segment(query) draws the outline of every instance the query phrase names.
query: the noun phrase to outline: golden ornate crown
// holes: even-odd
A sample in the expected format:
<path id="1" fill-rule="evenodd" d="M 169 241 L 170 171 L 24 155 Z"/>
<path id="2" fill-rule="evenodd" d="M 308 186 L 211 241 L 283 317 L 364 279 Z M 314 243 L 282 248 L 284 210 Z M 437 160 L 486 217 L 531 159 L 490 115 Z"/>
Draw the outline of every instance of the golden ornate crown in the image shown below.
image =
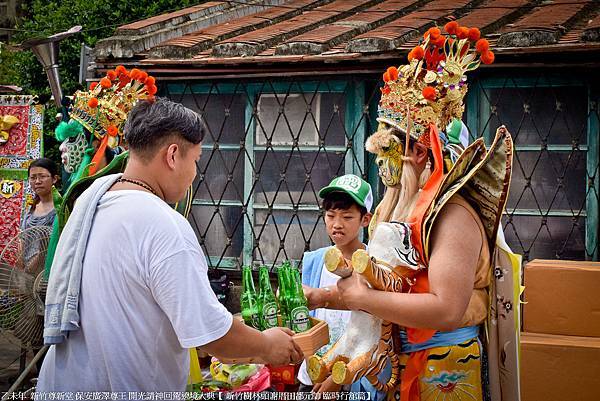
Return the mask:
<path id="1" fill-rule="evenodd" d="M 443 34 L 438 27 L 431 28 L 424 34 L 422 42 L 411 51 L 408 56 L 409 64 L 398 67 L 389 67 L 383 75 L 384 85 L 381 89 L 382 94 L 378 109 L 378 122 L 387 124 L 409 134 L 414 139 L 430 147 L 428 131 L 430 124 L 434 124 L 443 131 L 453 119 L 461 119 L 464 110 L 463 99 L 467 91 L 467 78 L 465 73 L 479 67 L 480 63 L 489 64 L 494 61 L 494 54 L 489 49 L 488 41 L 480 38 L 480 31 L 476 28 L 460 27 L 455 20 L 446 24 L 444 28 L 447 34 Z"/>
<path id="2" fill-rule="evenodd" d="M 154 77 L 150 76 L 145 72 L 135 68 L 129 71 L 122 66 L 118 66 L 115 70 L 111 70 L 98 82 L 92 83 L 89 91 L 77 91 L 69 112 L 69 116 L 81 124 L 97 138 L 104 141 L 111 148 L 118 146 L 122 141 L 124 123 L 129 112 L 139 100 L 152 99 L 157 90 Z"/>

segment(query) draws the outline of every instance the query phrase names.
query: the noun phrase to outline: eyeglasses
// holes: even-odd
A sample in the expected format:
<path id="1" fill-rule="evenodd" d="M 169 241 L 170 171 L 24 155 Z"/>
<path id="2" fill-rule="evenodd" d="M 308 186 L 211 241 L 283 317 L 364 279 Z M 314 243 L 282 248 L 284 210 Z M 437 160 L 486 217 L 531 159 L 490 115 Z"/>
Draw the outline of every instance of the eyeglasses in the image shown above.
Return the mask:
<path id="1" fill-rule="evenodd" d="M 51 177 L 51 175 L 48 175 L 44 174 L 42 175 L 33 175 L 29 177 L 29 181 L 33 182 L 34 181 L 42 181 L 47 179 Z"/>

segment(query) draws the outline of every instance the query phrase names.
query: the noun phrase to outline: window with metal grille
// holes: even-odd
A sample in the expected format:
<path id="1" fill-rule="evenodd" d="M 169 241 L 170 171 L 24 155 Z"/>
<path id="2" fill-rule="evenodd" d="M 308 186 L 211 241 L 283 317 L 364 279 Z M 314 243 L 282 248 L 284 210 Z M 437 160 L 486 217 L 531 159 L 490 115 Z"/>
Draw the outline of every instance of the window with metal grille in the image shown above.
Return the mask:
<path id="1" fill-rule="evenodd" d="M 293 79 L 246 82 L 168 84 L 166 95 L 201 113 L 207 123 L 209 131 L 204 143 L 195 184 L 193 206 L 190 221 L 213 267 L 235 268 L 253 261 L 273 265 L 285 259 L 299 260 L 305 250 L 313 250 L 329 244 L 319 207 L 318 190 L 339 174 L 354 173 L 367 178 L 375 192 L 375 205 L 383 193 L 372 156 L 364 153 L 364 139 L 377 128 L 376 114 L 380 83 L 377 77 L 362 77 L 342 81 L 324 77 L 318 80 Z M 598 259 L 598 97 L 589 83 L 545 74 L 524 78 L 516 73 L 510 77 L 473 79 L 467 99 L 465 119 L 473 138 L 483 136 L 489 143 L 499 125 L 506 124 L 514 138 L 513 180 L 503 225 L 509 245 L 528 260 L 535 258 Z"/>
<path id="2" fill-rule="evenodd" d="M 194 198 L 190 221 L 213 267 L 234 268 L 256 262 L 273 265 L 287 259 L 298 261 L 305 250 L 316 249 L 330 244 L 324 228 L 318 191 L 334 177 L 348 172 L 365 176 L 364 143 L 368 122 L 369 100 L 365 100 L 364 82 L 355 80 L 339 81 L 327 79 L 312 81 L 290 79 L 286 81 L 168 84 L 166 96 L 199 112 L 207 123 L 209 133 L 203 143 L 203 153 L 198 164 L 198 175 L 194 184 Z"/>
<path id="3" fill-rule="evenodd" d="M 596 104 L 589 94 L 589 85 L 582 81 L 567 80 L 557 76 L 541 74 L 537 76 L 522 78 L 494 78 L 480 80 L 469 96 L 469 126 L 489 142 L 498 126 L 505 124 L 513 135 L 515 146 L 512 182 L 503 227 L 508 242 L 515 251 L 523 254 L 525 261 L 537 258 L 582 259 L 597 259 L 598 163 L 598 135 L 597 114 L 590 105 Z"/>

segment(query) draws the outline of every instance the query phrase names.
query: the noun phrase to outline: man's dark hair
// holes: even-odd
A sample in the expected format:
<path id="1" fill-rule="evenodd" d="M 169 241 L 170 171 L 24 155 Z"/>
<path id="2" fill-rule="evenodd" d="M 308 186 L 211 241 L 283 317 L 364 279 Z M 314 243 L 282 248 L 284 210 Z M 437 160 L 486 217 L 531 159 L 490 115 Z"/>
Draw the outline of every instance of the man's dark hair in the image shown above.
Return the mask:
<path id="1" fill-rule="evenodd" d="M 322 204 L 325 211 L 334 210 L 346 210 L 350 209 L 355 204 L 359 209 L 362 217 L 367 213 L 367 209 L 363 206 L 359 205 L 351 196 L 344 192 L 336 192 L 338 191 L 328 193 L 324 196 Z"/>
<path id="2" fill-rule="evenodd" d="M 206 127 L 200 115 L 178 103 L 173 102 L 165 98 L 156 97 L 154 101 L 139 101 L 129 113 L 124 129 L 125 140 L 132 151 L 144 156 L 151 156 L 156 149 L 171 140 L 181 144 L 185 153 L 187 144 L 199 144 L 203 139 L 206 131 Z"/>
<path id="3" fill-rule="evenodd" d="M 58 175 L 58 169 L 56 163 L 50 159 L 46 158 L 39 158 L 33 161 L 32 161 L 28 168 L 28 175 L 30 174 L 31 168 L 36 167 L 43 168 L 49 171 L 49 172 L 53 177 L 57 175 Z"/>

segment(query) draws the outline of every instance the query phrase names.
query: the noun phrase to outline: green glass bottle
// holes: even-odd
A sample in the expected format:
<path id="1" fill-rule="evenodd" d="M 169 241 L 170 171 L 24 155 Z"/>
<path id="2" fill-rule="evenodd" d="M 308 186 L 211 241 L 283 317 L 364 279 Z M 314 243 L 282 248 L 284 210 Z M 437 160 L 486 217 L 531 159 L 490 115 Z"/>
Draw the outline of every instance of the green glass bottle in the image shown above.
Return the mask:
<path id="1" fill-rule="evenodd" d="M 254 285 L 252 274 L 252 269 L 248 266 L 244 266 L 242 269 L 242 293 L 240 298 L 241 310 L 242 308 L 241 314 L 246 325 L 253 327 L 259 330 L 261 329 L 260 322 L 258 304 L 258 297 Z"/>
<path id="2" fill-rule="evenodd" d="M 291 328 L 294 332 L 299 333 L 307 331 L 311 328 L 311 323 L 309 317 L 309 311 L 307 305 L 307 300 L 304 294 L 301 281 L 299 270 L 295 268 L 292 268 L 290 273 L 291 279 L 290 283 L 293 290 L 289 293 L 293 294 L 290 298 L 288 305 L 290 317 Z"/>
<path id="3" fill-rule="evenodd" d="M 269 269 L 265 266 L 259 267 L 259 295 L 260 315 L 260 322 L 262 330 L 278 326 L 278 310 L 276 298 L 271 286 L 269 275 Z"/>
<path id="4" fill-rule="evenodd" d="M 282 265 L 277 269 L 278 285 L 278 299 L 279 309 L 281 316 L 281 322 L 283 327 L 289 327 L 288 320 L 287 316 L 288 316 L 286 304 L 286 291 L 284 269 Z"/>

